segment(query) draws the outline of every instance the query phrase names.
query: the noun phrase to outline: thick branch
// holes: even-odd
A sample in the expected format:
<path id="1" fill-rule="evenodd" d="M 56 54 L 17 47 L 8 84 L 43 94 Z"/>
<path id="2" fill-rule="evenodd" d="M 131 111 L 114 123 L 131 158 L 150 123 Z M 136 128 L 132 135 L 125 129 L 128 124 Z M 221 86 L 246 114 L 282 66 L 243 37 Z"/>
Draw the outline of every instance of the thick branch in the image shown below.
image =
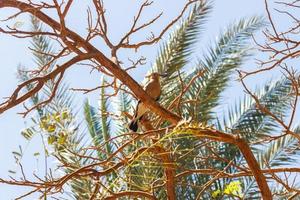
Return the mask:
<path id="1" fill-rule="evenodd" d="M 86 50 L 88 54 L 92 53 L 94 55 L 94 59 L 107 69 L 114 74 L 114 76 L 126 85 L 129 89 L 133 91 L 137 98 L 147 105 L 152 111 L 174 124 L 176 124 L 180 119 L 180 117 L 176 115 L 161 107 L 160 105 L 150 98 L 140 85 L 123 70 L 109 59 L 101 52 L 88 42 L 86 41 L 80 36 L 74 32 L 67 28 L 65 28 L 65 36 L 74 41 L 77 45 L 82 47 Z M 61 31 L 61 26 L 58 22 L 51 18 L 40 10 L 28 4 L 19 1 L 11 0 L 7 0 L 5 1 L 0 1 L 0 8 L 7 7 L 11 7 L 20 9 L 21 11 L 30 13 L 38 18 L 42 21 L 58 31 Z M 16 104 L 11 107 L 16 105 Z"/>
<path id="2" fill-rule="evenodd" d="M 217 141 L 224 142 L 236 145 L 239 148 L 243 155 L 252 173 L 255 178 L 258 185 L 263 198 L 267 200 L 272 199 L 272 195 L 266 180 L 266 178 L 263 174 L 249 146 L 243 139 L 235 137 L 235 136 L 223 133 L 219 131 L 215 130 L 208 130 L 194 129 L 193 132 L 198 137 L 202 138 L 206 138 Z"/>
<path id="3" fill-rule="evenodd" d="M 163 166 L 165 171 L 166 181 L 166 190 L 167 196 L 169 200 L 176 199 L 175 190 L 175 174 L 176 176 L 175 168 L 176 170 L 175 165 L 172 160 L 169 152 L 168 154 L 162 147 L 158 146 L 154 146 L 152 149 L 153 153 L 156 153 L 160 157 L 163 162 Z"/>
<path id="4" fill-rule="evenodd" d="M 76 33 L 65 27 L 63 27 L 63 34 L 61 39 L 65 42 L 64 38 L 68 38 L 67 42 L 71 41 L 78 46 L 82 47 L 86 51 L 86 55 L 91 55 L 90 59 L 93 59 L 108 70 L 134 93 L 138 99 L 139 99 L 149 107 L 152 111 L 174 124 L 178 124 L 180 117 L 159 106 L 159 104 L 152 100 L 137 82 L 122 69 L 108 58 L 96 48 Z M 256 180 L 261 192 L 263 199 L 271 199 L 272 196 L 265 177 L 262 172 L 248 144 L 243 140 L 234 136 L 217 131 L 211 130 L 200 131 L 196 130 L 196 135 L 201 138 L 206 138 L 218 141 L 230 143 L 236 145 L 243 154 Z M 24 12 L 30 13 L 57 31 L 61 31 L 62 25 L 41 11 L 41 9 L 29 4 L 14 0 L 0 0 L 0 8 L 5 7 L 11 7 L 16 8 Z M 126 48 L 136 48 L 142 45 L 152 44 L 152 43 L 157 41 L 165 31 L 177 21 L 183 14 L 186 8 L 185 7 L 182 13 L 164 29 L 158 37 L 153 39 L 152 41 L 124 46 Z M 24 101 L 30 97 L 26 96 L 25 100 L 19 98 L 17 104 L 12 104 L 4 110 L 2 112 Z M 111 170 L 115 169 L 121 166 L 123 163 L 121 162 L 115 165 Z M 61 185 L 72 176 L 67 176 L 67 178 L 62 180 Z M 79 54 L 79 50 L 74 52 Z M 196 2 L 195 0 L 189 2 Z M 83 167 L 81 170 L 85 171 Z"/>

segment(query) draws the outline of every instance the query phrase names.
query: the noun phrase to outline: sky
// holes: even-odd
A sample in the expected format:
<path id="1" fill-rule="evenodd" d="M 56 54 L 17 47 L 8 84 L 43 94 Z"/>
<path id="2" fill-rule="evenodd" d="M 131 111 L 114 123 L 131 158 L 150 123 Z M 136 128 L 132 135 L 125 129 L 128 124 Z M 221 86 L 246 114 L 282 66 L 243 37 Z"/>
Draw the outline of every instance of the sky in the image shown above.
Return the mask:
<path id="1" fill-rule="evenodd" d="M 0 115 L 0 133 L 2 137 L 0 141 L 0 178 L 7 178 L 9 169 L 18 169 L 14 162 L 13 156 L 11 152 L 17 149 L 19 144 L 25 147 L 25 156 L 23 160 L 24 167 L 29 176 L 33 170 L 38 170 L 42 164 L 35 160 L 33 153 L 40 150 L 40 138 L 36 138 L 28 144 L 19 133 L 27 124 L 30 120 L 30 116 L 25 119 L 15 113 L 23 110 L 22 106 L 18 106 Z M 216 39 L 221 30 L 231 23 L 243 17 L 250 17 L 254 15 L 265 15 L 263 0 L 214 0 L 214 8 L 205 27 L 199 47 L 205 48 L 209 44 Z M 17 39 L 0 33 L 0 97 L 8 96 L 11 93 L 18 83 L 15 75 L 18 64 L 28 66 L 34 65 L 28 46 L 30 45 L 30 40 L 25 40 Z M 133 17 L 142 1 L 121 0 L 104 0 L 107 10 L 109 29 L 109 34 L 115 42 L 128 28 L 128 22 L 132 21 Z M 173 0 L 167 0 L 161 1 L 155 0 L 153 8 L 146 13 L 143 19 L 149 19 L 159 13 L 159 9 L 164 11 L 164 16 L 158 24 L 153 26 L 151 31 L 155 32 L 175 16 L 177 15 L 182 6 L 185 1 L 181 0 L 176 0 L 176 4 Z M 84 35 L 86 24 L 85 10 L 89 1 L 81 1 L 77 0 L 71 8 L 71 12 L 67 20 L 67 25 L 71 29 Z M 66 80 L 70 83 L 71 87 L 88 86 L 94 86 L 100 83 L 100 79 L 99 74 L 90 75 L 89 70 L 76 68 L 68 72 Z M 124 52 L 123 55 L 131 55 L 135 56 L 142 55 L 147 58 L 147 64 L 139 69 L 131 73 L 136 80 L 140 82 L 153 62 L 158 50 L 158 45 L 154 45 L 146 48 L 141 48 L 139 52 Z M 12 199 L 23 192 L 23 188 L 0 185 L 0 200 Z M 237 84 L 224 94 L 225 98 L 233 95 L 242 96 L 242 88 Z M 107 50 L 103 46 L 99 40 L 93 43 L 102 51 L 107 54 Z M 11 13 L 12 9 L 1 9 L 0 18 Z M 92 103 L 97 103 L 97 92 L 88 96 Z M 24 16 L 15 20 L 24 21 L 24 27 L 28 26 L 28 17 Z M 82 95 L 78 95 L 79 97 L 76 102 L 81 106 L 83 98 Z M 254 62 L 249 61 L 245 67 L 254 66 Z M 279 19 L 279 24 L 284 24 L 284 21 Z M 136 37 L 141 38 L 145 36 L 141 34 Z M 276 74 L 271 74 L 270 77 L 276 77 Z M 256 84 L 253 80 L 253 85 Z"/>

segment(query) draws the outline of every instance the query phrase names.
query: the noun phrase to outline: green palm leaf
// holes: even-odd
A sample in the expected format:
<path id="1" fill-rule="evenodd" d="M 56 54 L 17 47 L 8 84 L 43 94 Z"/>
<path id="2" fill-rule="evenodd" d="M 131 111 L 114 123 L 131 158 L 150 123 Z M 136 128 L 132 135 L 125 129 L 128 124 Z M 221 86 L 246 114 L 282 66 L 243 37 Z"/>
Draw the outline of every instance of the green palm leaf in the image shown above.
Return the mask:
<path id="1" fill-rule="evenodd" d="M 233 70 L 239 68 L 245 59 L 251 55 L 249 49 L 249 40 L 254 32 L 260 29 L 265 23 L 261 17 L 253 17 L 247 20 L 245 19 L 240 20 L 236 25 L 232 25 L 225 33 L 221 35 L 219 40 L 215 46 L 208 49 L 208 54 L 203 56 L 203 59 L 199 60 L 197 66 L 198 66 L 193 72 L 188 75 L 187 82 L 202 70 L 204 72 L 203 76 L 197 79 L 192 86 L 187 95 L 187 98 L 191 100 L 197 97 L 198 103 L 191 104 L 186 107 L 188 113 L 193 113 L 195 120 L 199 120 L 205 122 L 213 118 L 213 109 L 219 106 L 221 94 L 225 89 L 230 79 Z"/>
<path id="2" fill-rule="evenodd" d="M 262 168 L 271 167 L 275 167 L 294 166 L 298 164 L 297 156 L 299 156 L 300 151 L 299 147 L 299 143 L 298 139 L 291 135 L 288 134 L 276 140 L 271 142 L 272 143 L 264 147 L 260 148 L 260 150 L 257 154 L 257 158 L 259 163 Z M 259 192 L 255 180 L 251 177 L 246 177 L 242 179 L 244 183 L 245 188 L 244 190 L 245 198 L 256 197 L 256 199 L 260 199 Z M 300 125 L 293 131 L 297 134 L 300 134 Z M 269 184 L 274 187 L 273 190 L 277 190 L 277 185 Z"/>
<path id="3" fill-rule="evenodd" d="M 105 96 L 105 90 L 104 86 L 106 82 L 105 83 L 104 77 L 102 81 L 102 86 L 101 91 L 99 104 L 100 110 L 101 123 L 103 139 L 105 143 L 106 153 L 108 157 L 112 152 L 112 146 L 109 142 L 109 140 L 111 137 L 110 131 L 109 129 L 110 123 L 107 116 L 108 116 L 108 109 L 107 100 Z"/>
<path id="4" fill-rule="evenodd" d="M 233 132 L 237 132 L 243 136 L 254 139 L 263 137 L 263 136 L 271 134 L 278 125 L 272 118 L 264 113 L 257 109 L 254 101 L 251 106 L 241 114 L 239 118 L 231 127 Z M 284 118 L 286 115 L 289 104 L 293 98 L 291 95 L 289 95 L 292 90 L 292 85 L 291 81 L 286 78 L 283 78 L 274 84 L 270 84 L 266 85 L 264 90 L 261 94 L 259 100 L 261 105 L 266 108 L 276 116 Z"/>
<path id="5" fill-rule="evenodd" d="M 73 103 L 73 95 L 70 93 L 68 85 L 62 83 L 58 88 L 56 94 L 50 103 L 42 107 L 37 107 L 37 115 L 31 118 L 33 125 L 29 128 L 22 132 L 23 136 L 28 140 L 31 140 L 34 135 L 38 133 L 41 135 L 43 141 L 48 139 L 48 143 L 50 137 L 58 139 L 52 144 L 44 144 L 45 155 L 49 156 L 49 152 L 48 148 L 52 148 L 55 150 L 50 154 L 56 157 L 60 161 L 69 163 L 70 165 L 64 168 L 61 173 L 69 173 L 91 162 L 90 160 L 76 157 L 72 152 L 81 152 L 82 146 L 84 143 L 85 135 L 79 133 L 79 126 L 75 121 L 75 117 Z M 47 65 L 52 58 L 49 54 L 53 53 L 52 46 L 49 39 L 42 35 L 37 35 L 32 38 L 31 43 L 37 70 L 38 70 Z M 92 182 L 89 178 L 85 180 L 73 180 L 69 183 L 72 191 L 71 198 L 78 199 L 88 199 L 90 194 L 92 191 Z M 34 95 L 31 99 L 32 106 L 36 105 L 40 102 L 51 97 L 54 84 L 54 80 L 47 82 L 45 86 L 39 95 Z M 18 79 L 23 82 L 33 77 L 33 75 L 27 72 L 26 68 L 19 68 L 18 73 Z M 42 23 L 36 18 L 32 17 L 31 19 L 33 31 L 43 31 Z M 55 63 L 53 61 L 41 75 L 46 74 L 54 67 Z M 50 124 L 55 128 L 50 132 L 43 126 L 46 124 Z M 26 89 L 28 91 L 32 90 L 33 85 L 28 85 Z M 92 152 L 85 151 L 83 154 L 91 156 Z"/>
<path id="6" fill-rule="evenodd" d="M 245 97 L 245 101 L 240 101 L 240 105 L 236 106 L 230 110 L 227 119 L 224 120 L 227 127 L 231 127 L 232 132 L 240 135 L 249 140 L 254 140 L 261 139 L 267 135 L 271 135 L 274 130 L 278 130 L 278 124 L 275 123 L 274 119 L 257 109 L 254 102 L 249 99 L 249 97 Z M 286 78 L 282 78 L 282 79 L 272 84 L 267 84 L 264 89 L 258 95 L 260 103 L 278 117 L 285 117 L 288 111 L 289 105 L 293 97 L 289 95 L 292 89 L 291 81 Z M 283 150 L 294 146 L 295 141 L 288 137 L 283 137 L 267 147 L 260 145 L 253 146 L 253 148 L 258 154 L 258 160 L 263 168 L 265 160 L 271 164 L 272 162 L 276 163 L 276 158 L 278 159 L 277 163 L 281 161 L 281 164 L 284 164 L 284 155 L 280 156 Z M 253 178 L 242 178 L 245 194 L 249 197 L 259 199 L 257 187 Z M 237 149 L 225 144 L 222 148 L 221 153 L 228 158 L 231 159 L 235 158 L 235 161 L 238 165 L 244 161 Z M 269 150 L 263 151 L 265 155 L 261 155 L 261 150 L 266 148 Z M 225 180 L 221 185 L 227 184 L 229 180 Z M 230 169 L 230 172 L 235 172 L 235 169 Z"/>
<path id="7" fill-rule="evenodd" d="M 249 140 L 253 140 L 262 139 L 264 136 L 272 134 L 272 133 L 278 126 L 271 117 L 262 112 L 256 108 L 255 102 L 246 96 L 240 103 L 235 105 L 233 108 L 229 109 L 228 115 L 224 119 L 224 123 L 223 127 L 227 127 L 232 130 L 233 134 L 238 134 L 243 137 Z M 289 95 L 292 89 L 291 81 L 285 78 L 284 78 L 274 83 L 268 85 L 263 89 L 258 96 L 260 103 L 276 115 L 284 117 L 287 114 L 289 103 L 293 98 Z M 220 153 L 227 157 L 228 159 L 232 159 L 236 158 L 237 162 L 244 160 L 238 156 L 240 156 L 239 152 L 236 148 L 232 148 L 231 145 L 224 144 L 224 145 L 220 147 Z"/>
<path id="8" fill-rule="evenodd" d="M 116 126 L 117 131 L 115 132 L 119 135 L 120 135 L 129 131 L 127 127 L 129 122 L 128 117 L 127 119 L 126 114 L 131 112 L 131 110 L 132 102 L 133 102 L 128 93 L 121 91 L 120 91 L 117 97 L 117 99 L 114 103 L 114 107 L 117 108 L 114 110 L 119 117 L 120 117 L 119 120 L 115 121 L 114 122 Z"/>
<path id="9" fill-rule="evenodd" d="M 84 104 L 84 117 L 87 125 L 88 131 L 92 138 L 95 146 L 99 146 L 102 141 L 103 141 L 103 137 L 101 133 L 102 132 L 102 128 L 100 124 L 100 119 L 95 108 L 94 107 L 90 105 L 88 100 L 86 100 Z"/>
<path id="10" fill-rule="evenodd" d="M 87 127 L 91 136 L 96 147 L 101 145 L 105 142 L 106 153 L 100 152 L 98 152 L 99 158 L 104 159 L 111 154 L 113 149 L 111 145 L 108 141 L 111 137 L 110 133 L 110 129 L 109 125 L 110 123 L 108 120 L 107 114 L 108 114 L 107 110 L 108 108 L 107 101 L 105 97 L 105 91 L 104 86 L 101 90 L 101 92 L 99 102 L 99 114 L 97 110 L 97 109 L 90 105 L 87 99 L 84 105 L 84 113 L 86 124 L 87 122 Z M 105 84 L 104 78 L 101 84 Z"/>
<path id="11" fill-rule="evenodd" d="M 190 13 L 188 18 L 181 22 L 178 29 L 171 34 L 167 43 L 165 43 L 161 46 L 159 55 L 156 60 L 154 67 L 154 71 L 161 73 L 166 73 L 170 76 L 175 72 L 179 70 L 186 64 L 190 54 L 193 52 L 193 47 L 197 40 L 199 35 L 202 31 L 203 25 L 206 21 L 206 19 L 211 10 L 211 6 L 209 2 L 205 1 L 198 5 L 194 6 Z"/>
<path id="12" fill-rule="evenodd" d="M 299 150 L 299 143 L 298 139 L 293 136 L 290 135 L 286 135 L 277 140 L 274 141 L 258 154 L 258 160 L 259 162 L 262 167 L 266 167 L 266 163 L 267 163 L 269 167 L 274 167 L 288 165 L 294 165 L 296 161 L 297 162 L 296 158 L 291 155 L 296 155 L 300 153 Z M 295 132 L 299 134 L 299 127 L 297 131 Z"/>

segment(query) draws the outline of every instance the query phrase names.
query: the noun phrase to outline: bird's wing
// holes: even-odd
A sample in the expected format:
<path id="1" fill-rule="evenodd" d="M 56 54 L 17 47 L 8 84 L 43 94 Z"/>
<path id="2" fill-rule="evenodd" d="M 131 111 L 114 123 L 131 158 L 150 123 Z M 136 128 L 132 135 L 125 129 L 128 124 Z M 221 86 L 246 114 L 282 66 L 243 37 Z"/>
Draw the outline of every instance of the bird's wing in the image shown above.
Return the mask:
<path id="1" fill-rule="evenodd" d="M 159 87 L 161 87 L 159 81 L 154 80 L 150 80 L 152 81 L 149 81 L 147 85 L 145 85 L 144 89 L 150 97 L 151 97 L 156 100 L 157 99 L 159 98 L 161 92 L 161 88 Z"/>
<path id="2" fill-rule="evenodd" d="M 139 100 L 136 108 L 135 119 L 138 120 L 148 111 L 148 109 L 145 105 L 144 103 Z"/>

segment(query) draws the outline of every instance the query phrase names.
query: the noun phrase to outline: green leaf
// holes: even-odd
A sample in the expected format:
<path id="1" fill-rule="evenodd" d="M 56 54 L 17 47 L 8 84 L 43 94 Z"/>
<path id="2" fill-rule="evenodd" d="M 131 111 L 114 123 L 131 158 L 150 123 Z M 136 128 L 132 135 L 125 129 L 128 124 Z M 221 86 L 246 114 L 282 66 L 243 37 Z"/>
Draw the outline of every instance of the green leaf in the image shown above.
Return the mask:
<path id="1" fill-rule="evenodd" d="M 240 135 L 252 140 L 266 136 L 272 134 L 272 131 L 274 131 L 278 125 L 274 120 L 274 119 L 257 109 L 255 104 L 256 103 L 252 102 L 248 109 L 244 110 L 244 112 L 240 114 L 240 116 L 234 124 L 230 127 L 233 132 L 238 132 Z M 280 80 L 272 84 L 267 84 L 263 90 L 259 95 L 259 100 L 260 104 L 266 108 L 276 116 L 284 118 L 288 112 L 289 105 L 293 98 L 291 95 L 289 95 L 292 90 L 292 84 L 290 80 L 284 77 Z M 227 124 L 228 128 L 230 126 Z"/>
<path id="2" fill-rule="evenodd" d="M 181 69 L 187 62 L 190 56 L 193 51 L 193 48 L 201 32 L 203 32 L 203 26 L 209 13 L 210 13 L 212 8 L 209 1 L 203 1 L 203 3 L 194 6 L 190 13 L 188 18 L 182 21 L 178 28 L 174 32 L 170 34 L 168 41 L 161 46 L 160 50 L 159 55 L 156 60 L 153 70 L 160 73 L 166 73 L 170 76 L 175 72 Z"/>
<path id="3" fill-rule="evenodd" d="M 102 129 L 102 133 L 105 144 L 107 156 L 109 156 L 112 152 L 112 147 L 110 144 L 109 140 L 111 137 L 109 127 L 110 122 L 109 121 L 107 115 L 108 117 L 107 100 L 105 94 L 105 88 L 103 87 L 101 89 L 101 91 L 99 103 L 101 120 L 102 126 L 101 124 Z M 103 86 L 106 84 L 104 77 L 102 80 L 102 86 Z"/>
<path id="4" fill-rule="evenodd" d="M 126 117 L 125 113 L 130 113 L 131 111 L 132 99 L 127 92 L 120 91 L 117 97 L 117 100 L 115 101 L 113 106 L 115 109 L 116 114 L 120 116 L 120 119 L 115 121 L 114 122 L 116 126 L 117 130 L 117 135 L 119 135 L 129 131 L 127 127 L 129 122 L 128 118 Z M 122 88 L 125 90 L 126 90 L 126 88 Z"/>
<path id="5" fill-rule="evenodd" d="M 294 166 L 299 164 L 297 157 L 300 155 L 299 142 L 297 138 L 291 135 L 287 134 L 270 143 L 269 145 L 262 146 L 256 156 L 261 168 L 269 168 L 289 166 Z M 243 180 L 245 188 L 243 192 L 245 197 L 246 198 L 258 197 L 255 199 L 260 199 L 259 190 L 253 177 L 245 177 L 241 180 Z M 296 134 L 300 134 L 300 124 L 293 130 Z M 278 189 L 276 184 L 269 184 L 274 190 Z M 265 165 L 268 164 L 268 166 Z"/>
<path id="6" fill-rule="evenodd" d="M 38 152 L 36 152 L 32 155 L 35 156 L 39 156 L 41 154 Z"/>
<path id="7" fill-rule="evenodd" d="M 89 104 L 89 103 L 87 99 L 84 104 L 84 112 L 85 120 L 87 124 L 88 131 L 92 138 L 95 146 L 99 146 L 101 142 L 103 142 L 102 132 L 102 128 L 100 123 L 100 119 L 96 112 L 96 109 Z"/>
<path id="8" fill-rule="evenodd" d="M 22 129 L 21 134 L 26 140 L 30 140 L 33 136 L 35 133 L 29 128 L 27 128 L 23 130 Z"/>
<path id="9" fill-rule="evenodd" d="M 188 18 L 182 21 L 179 26 L 174 32 L 170 34 L 169 39 L 167 42 L 161 45 L 160 50 L 152 71 L 156 71 L 160 73 L 166 73 L 168 77 L 161 80 L 162 90 L 161 101 L 160 101 L 162 105 L 170 105 L 170 103 L 180 92 L 181 88 L 179 78 L 179 71 L 185 67 L 189 60 L 190 60 L 198 39 L 203 31 L 203 27 L 211 10 L 212 10 L 211 1 L 203 1 L 203 2 L 194 6 L 189 15 Z"/>
<path id="10" fill-rule="evenodd" d="M 189 82 L 194 76 L 200 72 L 204 72 L 203 76 L 197 79 L 192 85 L 186 96 L 189 101 L 197 98 L 198 102 L 187 106 L 187 113 L 194 113 L 194 119 L 206 122 L 214 118 L 213 109 L 220 104 L 220 100 L 221 94 L 225 89 L 231 77 L 233 70 L 238 69 L 249 56 L 251 55 L 249 45 L 249 40 L 254 32 L 258 30 L 266 24 L 261 17 L 253 17 L 249 19 L 242 19 L 236 24 L 232 25 L 220 35 L 219 40 L 215 46 L 209 47 L 207 55 L 203 55 L 203 59 L 199 59 L 196 69 L 188 75 L 186 82 Z"/>

